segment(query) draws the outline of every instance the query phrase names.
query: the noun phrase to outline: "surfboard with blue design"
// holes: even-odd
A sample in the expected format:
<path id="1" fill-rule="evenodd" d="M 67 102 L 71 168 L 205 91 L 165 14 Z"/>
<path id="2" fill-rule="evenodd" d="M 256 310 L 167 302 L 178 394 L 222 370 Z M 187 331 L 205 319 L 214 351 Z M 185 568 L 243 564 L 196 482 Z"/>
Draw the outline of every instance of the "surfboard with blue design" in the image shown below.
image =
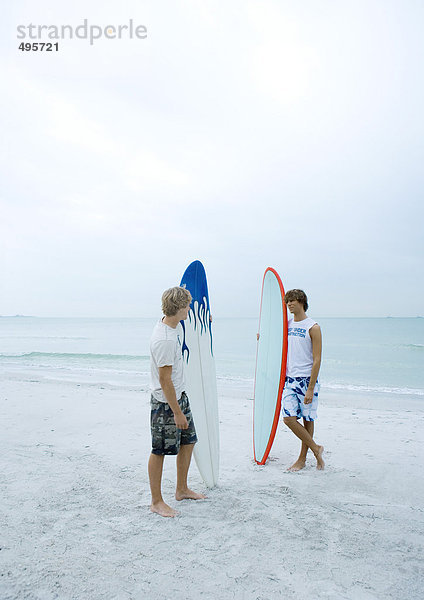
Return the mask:
<path id="1" fill-rule="evenodd" d="M 285 293 L 281 279 L 276 271 L 271 268 L 267 268 L 264 275 L 262 287 L 258 344 L 257 349 L 254 400 L 254 457 L 256 462 L 261 465 L 265 464 L 272 446 L 275 437 L 281 409 L 281 400 L 285 379 L 288 343 L 288 329 L 287 310 L 284 300 Z"/>
<path id="2" fill-rule="evenodd" d="M 186 386 L 197 434 L 198 440 L 194 448 L 194 456 L 199 471 L 207 487 L 212 488 L 217 484 L 219 472 L 219 430 L 218 405 L 215 362 L 213 354 L 212 331 L 212 323 L 207 282 L 205 270 L 201 262 L 197 260 L 188 265 L 180 284 L 190 291 L 192 300 L 187 320 L 181 322 L 184 334 L 183 347 L 184 373 Z"/>

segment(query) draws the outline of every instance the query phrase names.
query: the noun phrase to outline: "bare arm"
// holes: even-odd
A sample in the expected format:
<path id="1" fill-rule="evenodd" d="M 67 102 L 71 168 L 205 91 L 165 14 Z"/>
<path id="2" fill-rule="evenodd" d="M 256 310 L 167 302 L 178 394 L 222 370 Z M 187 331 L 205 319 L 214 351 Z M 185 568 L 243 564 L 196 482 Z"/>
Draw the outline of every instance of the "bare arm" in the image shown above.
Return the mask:
<path id="1" fill-rule="evenodd" d="M 187 429 L 188 427 L 187 419 L 182 412 L 178 403 L 174 386 L 171 378 L 172 372 L 172 366 L 159 367 L 159 378 L 160 384 L 166 399 L 174 415 L 174 421 L 178 429 Z"/>
<path id="2" fill-rule="evenodd" d="M 310 380 L 308 388 L 305 394 L 305 398 L 304 403 L 309 405 L 312 401 L 313 397 L 314 389 L 318 376 L 320 368 L 321 363 L 322 345 L 322 337 L 321 330 L 318 324 L 314 324 L 309 331 L 312 343 L 313 364 L 311 372 Z"/>

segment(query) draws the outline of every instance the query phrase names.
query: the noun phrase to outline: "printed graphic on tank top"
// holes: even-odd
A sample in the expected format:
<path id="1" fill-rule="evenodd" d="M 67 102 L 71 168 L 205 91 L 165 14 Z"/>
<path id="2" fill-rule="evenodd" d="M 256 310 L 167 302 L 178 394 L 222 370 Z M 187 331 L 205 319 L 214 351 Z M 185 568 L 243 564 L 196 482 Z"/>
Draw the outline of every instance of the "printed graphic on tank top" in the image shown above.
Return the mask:
<path id="1" fill-rule="evenodd" d="M 290 318 L 288 324 L 288 355 L 286 376 L 293 377 L 310 377 L 313 363 L 312 342 L 309 331 L 317 322 L 308 317 L 306 319 L 297 322 Z"/>

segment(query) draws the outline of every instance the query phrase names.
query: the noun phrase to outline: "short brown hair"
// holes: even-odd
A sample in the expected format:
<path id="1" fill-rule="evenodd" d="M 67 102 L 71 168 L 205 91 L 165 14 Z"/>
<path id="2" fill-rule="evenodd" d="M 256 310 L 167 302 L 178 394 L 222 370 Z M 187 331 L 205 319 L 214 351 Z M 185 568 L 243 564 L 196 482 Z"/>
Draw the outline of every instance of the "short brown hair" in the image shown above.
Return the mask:
<path id="1" fill-rule="evenodd" d="M 190 304 L 192 299 L 190 292 L 186 289 L 180 286 L 176 286 L 168 289 L 163 293 L 162 298 L 162 309 L 163 313 L 167 316 L 175 316 L 180 309 L 184 308 Z"/>
<path id="2" fill-rule="evenodd" d="M 304 309 L 306 312 L 308 308 L 308 304 L 307 297 L 304 291 L 299 289 L 292 289 L 294 290 L 290 290 L 285 294 L 284 298 L 284 302 L 287 304 L 290 301 L 294 300 L 299 302 L 303 304 Z"/>

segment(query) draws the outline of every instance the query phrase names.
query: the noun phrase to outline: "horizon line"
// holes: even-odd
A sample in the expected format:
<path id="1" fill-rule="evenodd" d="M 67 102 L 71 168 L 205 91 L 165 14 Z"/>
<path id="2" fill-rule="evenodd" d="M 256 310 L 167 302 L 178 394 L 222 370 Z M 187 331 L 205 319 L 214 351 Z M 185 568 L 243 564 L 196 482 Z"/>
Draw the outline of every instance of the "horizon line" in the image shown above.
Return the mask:
<path id="1" fill-rule="evenodd" d="M 92 316 L 66 316 L 62 315 L 58 316 L 50 316 L 30 315 L 17 314 L 13 315 L 0 315 L 0 318 L 16 318 L 39 319 L 157 319 L 158 315 L 148 316 Z M 387 315 L 374 316 L 368 315 L 348 315 L 326 316 L 324 315 L 313 317 L 317 319 L 334 319 L 349 318 L 353 319 L 358 318 L 387 319 L 412 318 L 416 318 L 420 319 L 424 318 L 424 315 L 392 315 Z M 215 318 L 224 319 L 258 319 L 257 315 L 253 316 L 220 316 Z"/>

